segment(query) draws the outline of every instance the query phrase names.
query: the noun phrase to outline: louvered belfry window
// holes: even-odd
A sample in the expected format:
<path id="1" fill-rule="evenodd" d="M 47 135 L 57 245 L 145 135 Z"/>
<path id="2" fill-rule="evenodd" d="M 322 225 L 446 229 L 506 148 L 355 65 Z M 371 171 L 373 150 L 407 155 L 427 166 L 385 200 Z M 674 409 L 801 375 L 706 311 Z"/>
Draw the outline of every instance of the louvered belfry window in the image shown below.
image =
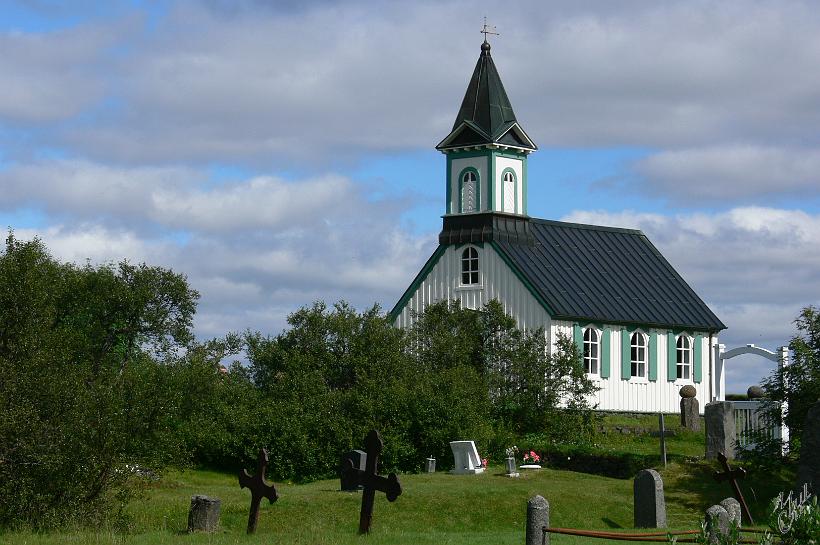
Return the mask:
<path id="1" fill-rule="evenodd" d="M 473 212 L 477 211 L 478 189 L 477 179 L 475 173 L 470 170 L 463 175 L 461 192 L 462 212 Z"/>

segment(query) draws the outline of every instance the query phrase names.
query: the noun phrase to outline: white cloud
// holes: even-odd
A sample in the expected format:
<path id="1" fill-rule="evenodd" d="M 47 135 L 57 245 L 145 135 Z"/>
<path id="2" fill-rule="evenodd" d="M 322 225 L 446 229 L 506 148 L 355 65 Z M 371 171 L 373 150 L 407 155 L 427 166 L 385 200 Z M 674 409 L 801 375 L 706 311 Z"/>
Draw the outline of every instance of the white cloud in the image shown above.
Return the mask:
<path id="1" fill-rule="evenodd" d="M 815 196 L 820 188 L 820 149 L 795 149 L 745 145 L 728 145 L 705 148 L 662 151 L 641 160 L 634 167 L 644 179 L 642 185 L 657 196 L 673 199 L 676 204 L 695 205 L 703 204 L 705 200 L 730 199 L 750 200 L 757 197 L 781 194 L 793 194 Z"/>

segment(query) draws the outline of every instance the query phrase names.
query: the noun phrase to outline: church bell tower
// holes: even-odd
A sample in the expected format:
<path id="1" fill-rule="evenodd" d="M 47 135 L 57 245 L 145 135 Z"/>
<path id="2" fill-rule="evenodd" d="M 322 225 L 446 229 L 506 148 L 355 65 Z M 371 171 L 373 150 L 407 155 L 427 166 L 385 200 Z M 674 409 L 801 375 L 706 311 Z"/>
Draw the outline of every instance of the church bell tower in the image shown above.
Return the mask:
<path id="1" fill-rule="evenodd" d="M 435 147 L 446 156 L 446 207 L 443 230 L 440 236 L 440 243 L 482 242 L 505 235 L 504 230 L 516 238 L 529 239 L 527 207 L 527 155 L 538 148 L 518 123 L 490 53 L 491 45 L 485 40 L 481 46 L 481 52 L 451 132 Z"/>

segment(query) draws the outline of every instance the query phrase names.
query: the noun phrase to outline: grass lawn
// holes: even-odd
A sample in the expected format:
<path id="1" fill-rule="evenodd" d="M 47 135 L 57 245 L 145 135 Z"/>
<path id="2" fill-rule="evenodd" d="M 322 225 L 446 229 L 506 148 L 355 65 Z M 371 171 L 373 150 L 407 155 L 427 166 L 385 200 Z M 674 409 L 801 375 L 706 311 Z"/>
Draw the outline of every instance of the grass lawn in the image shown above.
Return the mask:
<path id="1" fill-rule="evenodd" d="M 361 494 L 340 492 L 338 480 L 325 480 L 303 485 L 277 484 L 280 500 L 272 505 L 263 503 L 257 534 L 250 537 L 244 535 L 250 496 L 247 490 L 240 490 L 236 475 L 197 470 L 169 474 L 150 489 L 144 500 L 134 502 L 129 508 L 133 523 L 129 533 L 101 532 L 80 532 L 35 534 L 23 532 L 0 534 L 0 543 L 29 545 L 98 544 L 149 545 L 162 544 L 263 544 L 274 543 L 319 544 L 503 544 L 518 545 L 523 542 L 527 499 L 539 493 L 550 501 L 552 526 L 607 530 L 632 528 L 632 481 L 548 469 L 525 473 L 518 479 L 503 477 L 501 467 L 491 467 L 487 473 L 476 476 L 455 476 L 444 473 L 399 476 L 405 491 L 394 504 L 388 503 L 382 494 L 377 495 L 371 535 L 363 537 L 356 535 Z M 663 473 L 669 525 L 676 529 L 697 529 L 705 508 L 730 494 L 728 484 L 716 484 L 711 477 L 712 466 L 701 464 L 671 464 Z M 184 533 L 191 495 L 202 494 L 222 498 L 221 532 L 209 535 Z M 789 485 L 790 476 L 752 475 L 743 486 L 755 514 L 761 521 L 770 497 Z M 619 543 L 553 535 L 552 544 Z"/>

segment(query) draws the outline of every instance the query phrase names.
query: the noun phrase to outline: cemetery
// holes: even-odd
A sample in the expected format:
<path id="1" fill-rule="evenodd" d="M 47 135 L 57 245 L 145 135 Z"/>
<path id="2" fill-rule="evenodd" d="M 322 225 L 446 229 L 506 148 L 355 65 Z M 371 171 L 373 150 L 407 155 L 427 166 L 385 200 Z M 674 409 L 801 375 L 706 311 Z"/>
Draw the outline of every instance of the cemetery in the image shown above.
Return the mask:
<path id="1" fill-rule="evenodd" d="M 708 520 L 710 533 L 727 531 L 739 515 L 744 532 L 811 527 L 818 519 L 810 507 L 820 472 L 816 453 L 820 434 L 820 404 L 799 395 L 812 394 L 813 337 L 818 316 L 806 308 L 793 342 L 796 358 L 765 384 L 767 395 L 778 396 L 777 385 L 790 386 L 788 424 L 794 449 L 752 450 L 737 441 L 744 417 L 729 400 L 706 403 L 701 417 L 687 391 L 682 391 L 679 410 L 665 414 L 596 412 L 585 400 L 588 393 L 577 345 L 568 337 L 559 339 L 555 354 L 545 351 L 543 334 L 522 332 L 494 303 L 477 312 L 447 302 L 431 306 L 410 330 L 395 328 L 377 308 L 359 313 L 343 303 L 304 308 L 290 317 L 290 328 L 274 338 L 255 334 L 198 344 L 184 337 L 187 303 L 196 298 L 180 277 L 159 268 L 74 268 L 47 257 L 40 243 L 9 240 L 0 262 L 0 275 L 27 275 L 32 294 L 41 285 L 64 290 L 57 299 L 22 296 L 36 303 L 29 311 L 45 316 L 61 301 L 89 298 L 83 290 L 93 278 L 96 292 L 143 283 L 143 300 L 122 301 L 137 308 L 162 295 L 167 314 L 142 323 L 144 344 L 159 337 L 186 345 L 184 356 L 154 351 L 151 359 L 119 351 L 104 352 L 99 369 L 71 365 L 76 355 L 95 350 L 93 334 L 67 346 L 59 328 L 49 334 L 35 325 L 15 334 L 27 347 L 26 334 L 38 337 L 37 352 L 20 359 L 13 348 L 4 355 L 14 382 L 3 382 L 4 418 L 0 431 L 15 442 L 4 442 L 0 454 L 0 543 L 357 543 L 364 539 L 378 543 L 537 543 L 608 543 L 615 537 L 665 540 L 668 531 L 682 544 Z M 219 366 L 241 346 L 249 353 L 249 365 Z M 568 396 L 576 400 L 571 408 L 559 406 Z M 49 368 L 31 366 L 48 356 Z M 94 420 L 101 406 L 110 417 Z M 774 502 L 780 506 L 780 515 L 769 512 Z M 78 393 L 94 393 L 76 404 Z M 18 313 L 20 303 L 3 307 Z"/>
<path id="2" fill-rule="evenodd" d="M 528 156 L 538 149 L 517 120 L 493 60 L 486 22 L 480 56 L 452 131 L 436 148 L 446 156 L 446 209 L 437 248 L 390 311 L 317 301 L 290 314 L 283 332 L 250 331 L 197 341 L 193 329 L 198 294 L 182 271 L 128 263 L 79 266 L 53 258 L 41 240 L 20 241 L 9 231 L 0 267 L 0 544 L 336 544 L 573 544 L 627 542 L 816 544 L 820 538 L 820 372 L 820 311 L 805 306 L 790 344 L 771 351 L 750 345 L 726 351 L 718 336 L 726 327 L 641 231 L 532 218 L 527 213 Z M 740 354 L 764 356 L 777 366 L 764 384 L 750 387 L 746 401 L 727 401 L 725 363 Z"/>

